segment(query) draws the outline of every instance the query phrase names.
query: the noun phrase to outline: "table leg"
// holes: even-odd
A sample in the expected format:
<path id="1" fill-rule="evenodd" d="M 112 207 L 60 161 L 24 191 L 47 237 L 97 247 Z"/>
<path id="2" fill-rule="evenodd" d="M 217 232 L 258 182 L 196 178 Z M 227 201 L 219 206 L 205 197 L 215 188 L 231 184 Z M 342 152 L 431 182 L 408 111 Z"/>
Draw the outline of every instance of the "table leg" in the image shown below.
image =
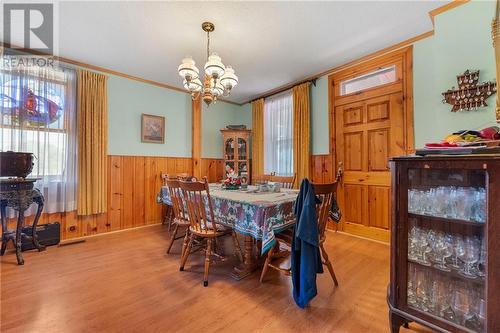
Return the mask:
<path id="1" fill-rule="evenodd" d="M 0 205 L 1 224 L 2 228 L 2 243 L 0 252 L 0 256 L 3 256 L 6 250 L 7 242 L 8 244 L 9 237 L 7 237 L 7 231 L 6 211 L 6 205 L 3 201 Z"/>
<path id="2" fill-rule="evenodd" d="M 24 212 L 25 211 L 21 210 L 19 212 L 16 231 L 15 246 L 16 244 L 16 254 L 18 265 L 24 265 L 24 260 L 22 256 L 21 250 L 22 234 L 22 228 L 24 224 Z"/>
<path id="3" fill-rule="evenodd" d="M 40 217 L 44 206 L 44 203 L 42 198 L 38 198 L 34 200 L 37 204 L 38 205 L 37 209 L 37 213 L 36 213 L 32 228 L 32 239 L 33 245 L 37 248 L 39 252 L 45 250 L 46 248 L 45 246 L 40 244 L 38 241 L 37 235 L 36 231 L 39 220 Z"/>
<path id="4" fill-rule="evenodd" d="M 257 266 L 253 253 L 253 238 L 250 236 L 244 236 L 244 262 L 239 266 L 235 267 L 232 273 L 231 272 L 231 277 L 237 280 L 240 280 L 248 276 L 256 270 Z"/>

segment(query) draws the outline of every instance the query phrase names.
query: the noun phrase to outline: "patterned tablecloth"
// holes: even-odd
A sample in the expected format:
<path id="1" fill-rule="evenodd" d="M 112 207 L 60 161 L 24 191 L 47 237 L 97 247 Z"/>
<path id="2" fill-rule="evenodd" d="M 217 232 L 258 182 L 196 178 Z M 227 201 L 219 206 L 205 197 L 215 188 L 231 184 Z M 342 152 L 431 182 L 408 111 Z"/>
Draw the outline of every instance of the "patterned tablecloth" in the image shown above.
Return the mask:
<path id="1" fill-rule="evenodd" d="M 215 217 L 217 221 L 226 226 L 233 228 L 240 233 L 262 241 L 261 253 L 263 254 L 275 244 L 275 234 L 292 226 L 295 222 L 295 217 L 293 211 L 293 206 L 297 197 L 298 190 L 281 189 L 280 193 L 255 193 L 256 188 L 250 185 L 248 190 L 222 190 L 219 184 L 210 184 L 210 193 Z M 163 186 L 159 195 L 159 201 L 167 204 L 171 204 L 168 188 Z"/>

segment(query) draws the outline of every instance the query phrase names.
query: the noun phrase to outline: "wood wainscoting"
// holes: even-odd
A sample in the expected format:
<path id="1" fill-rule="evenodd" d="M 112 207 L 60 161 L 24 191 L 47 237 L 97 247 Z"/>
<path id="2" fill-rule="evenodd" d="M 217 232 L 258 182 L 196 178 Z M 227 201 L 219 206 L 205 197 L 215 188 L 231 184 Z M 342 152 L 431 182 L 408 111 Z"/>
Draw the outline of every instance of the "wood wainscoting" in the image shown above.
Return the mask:
<path id="1" fill-rule="evenodd" d="M 311 169 L 310 176 L 311 174 L 311 179 L 313 183 L 329 183 L 334 181 L 336 173 L 335 169 L 333 165 L 333 160 L 332 155 L 326 154 L 324 155 L 311 155 L 310 167 Z"/>
<path id="2" fill-rule="evenodd" d="M 201 173 L 202 177 L 207 177 L 209 182 L 212 183 L 218 182 L 225 178 L 224 159 L 217 159 L 201 158 Z"/>
<path id="3" fill-rule="evenodd" d="M 108 155 L 108 213 L 88 216 L 77 216 L 76 211 L 61 213 L 42 214 L 39 224 L 61 222 L 61 239 L 65 240 L 148 225 L 161 223 L 165 213 L 165 207 L 157 203 L 156 198 L 162 183 L 160 173 L 168 173 L 172 174 L 187 173 L 192 174 L 192 158 Z M 207 176 L 210 182 L 216 182 L 223 178 L 224 172 L 223 159 L 202 159 L 202 176 Z M 10 228 L 14 229 L 16 220 L 11 218 L 8 222 Z M 30 225 L 33 221 L 33 216 L 26 216 L 26 224 Z"/>

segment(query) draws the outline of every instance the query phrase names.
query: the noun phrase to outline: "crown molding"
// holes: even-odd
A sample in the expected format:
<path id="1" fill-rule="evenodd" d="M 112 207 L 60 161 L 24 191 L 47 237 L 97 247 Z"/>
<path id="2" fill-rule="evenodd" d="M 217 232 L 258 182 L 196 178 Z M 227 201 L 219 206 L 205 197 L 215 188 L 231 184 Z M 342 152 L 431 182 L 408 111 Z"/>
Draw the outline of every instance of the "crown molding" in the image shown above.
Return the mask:
<path id="1" fill-rule="evenodd" d="M 52 56 L 48 54 L 30 49 L 17 47 L 8 43 L 0 42 L 0 44 L 3 48 L 12 49 L 18 52 L 28 54 L 43 56 L 49 56 L 53 58 L 58 61 L 75 66 L 113 75 L 159 87 L 166 89 L 184 93 L 189 94 L 185 89 L 180 88 L 152 80 L 146 79 L 121 72 L 98 66 L 74 60 L 69 58 L 58 56 Z M 223 102 L 240 106 L 244 104 L 239 103 L 230 101 L 223 99 L 217 99 Z"/>

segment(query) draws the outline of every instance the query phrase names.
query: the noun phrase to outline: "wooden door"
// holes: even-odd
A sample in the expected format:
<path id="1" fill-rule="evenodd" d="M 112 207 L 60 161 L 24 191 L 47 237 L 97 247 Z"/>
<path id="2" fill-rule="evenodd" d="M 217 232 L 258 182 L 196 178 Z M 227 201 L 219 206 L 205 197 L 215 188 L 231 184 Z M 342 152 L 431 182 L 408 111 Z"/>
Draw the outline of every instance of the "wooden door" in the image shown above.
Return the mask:
<path id="1" fill-rule="evenodd" d="M 337 165 L 343 169 L 343 175 L 339 183 L 337 196 L 343 215 L 340 229 L 346 232 L 373 239 L 388 242 L 390 238 L 391 202 L 391 179 L 388 161 L 390 157 L 405 155 L 409 150 L 409 132 L 413 135 L 413 129 L 408 127 L 408 97 L 405 98 L 406 76 L 404 53 L 384 59 L 382 63 L 366 64 L 361 68 L 354 68 L 333 77 L 334 96 L 333 113 L 335 126 L 334 134 Z M 339 85 L 354 77 L 358 77 L 377 70 L 393 66 L 395 70 L 393 82 L 354 93 L 342 95 Z"/>

